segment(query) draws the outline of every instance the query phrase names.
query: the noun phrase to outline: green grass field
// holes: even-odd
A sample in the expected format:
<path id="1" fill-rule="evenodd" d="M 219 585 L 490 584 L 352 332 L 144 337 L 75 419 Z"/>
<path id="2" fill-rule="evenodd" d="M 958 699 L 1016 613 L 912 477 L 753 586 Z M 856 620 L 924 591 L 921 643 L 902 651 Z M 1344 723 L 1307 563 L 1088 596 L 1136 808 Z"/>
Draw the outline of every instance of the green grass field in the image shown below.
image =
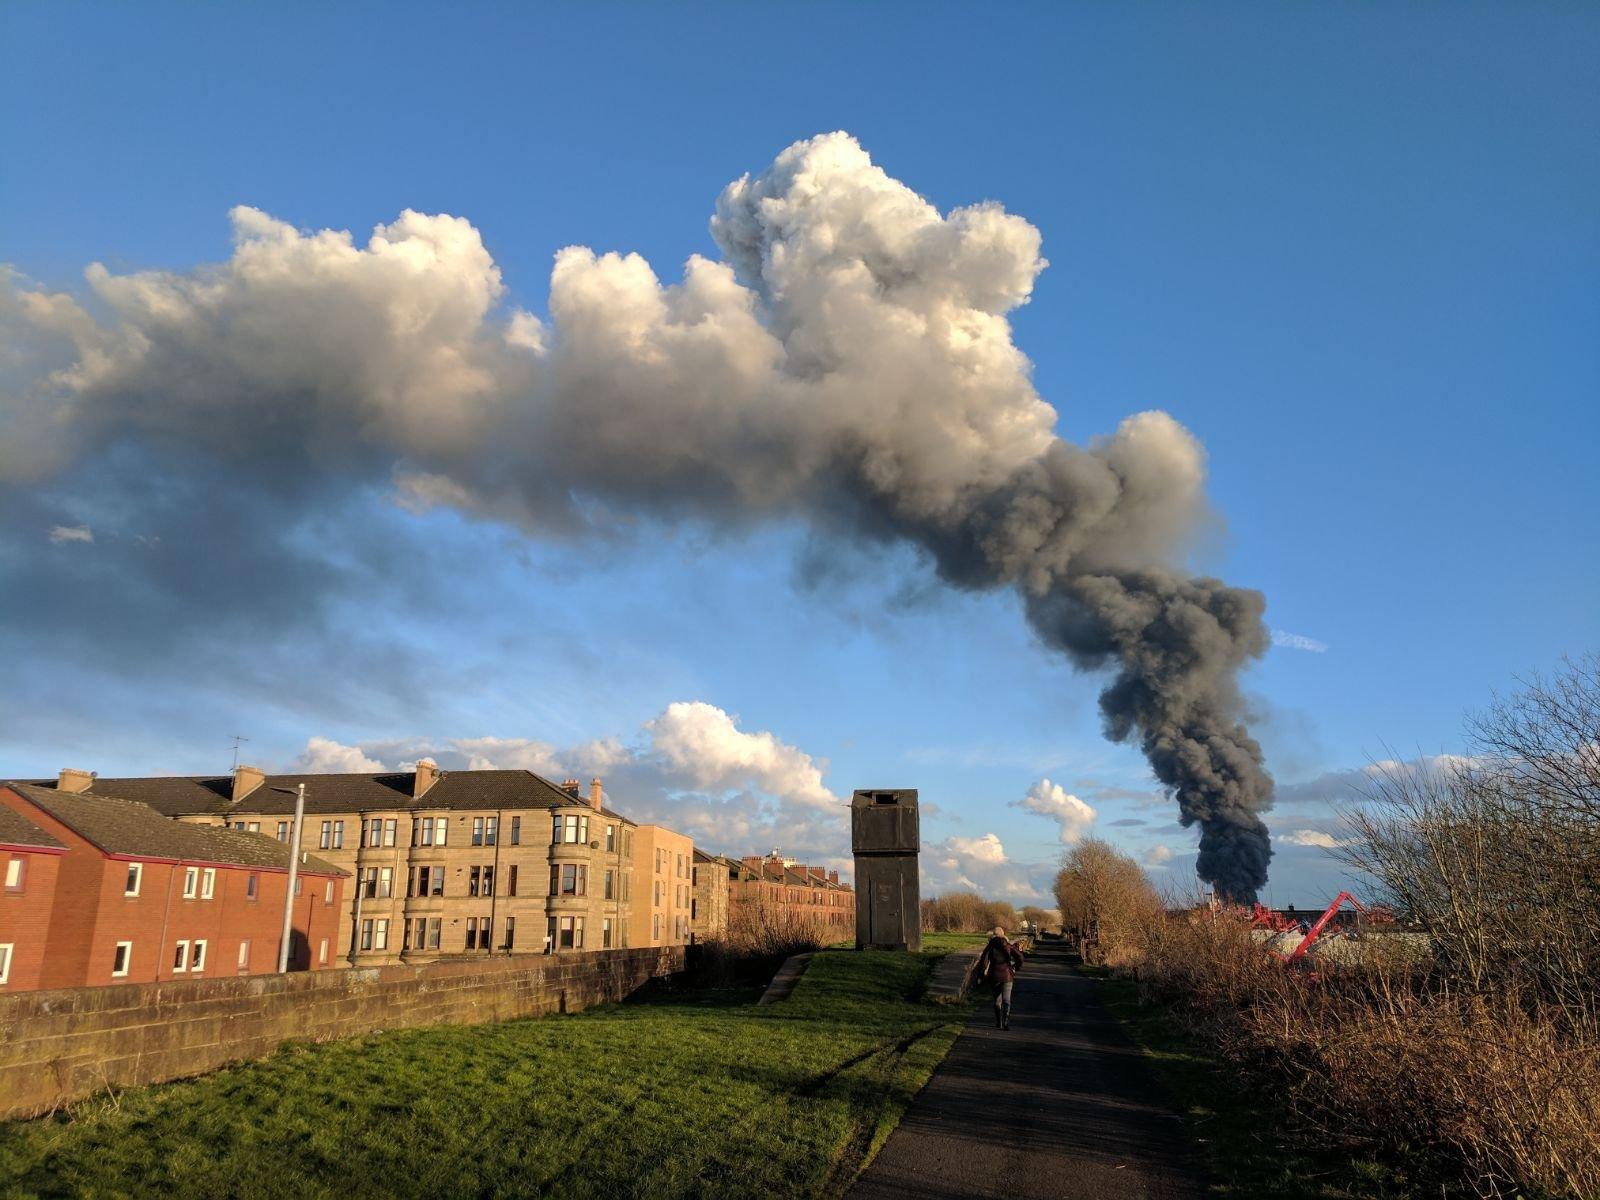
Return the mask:
<path id="1" fill-rule="evenodd" d="M 753 989 L 700 991 L 558 1016 L 479 1026 L 444 1026 L 285 1049 L 268 1059 L 199 1078 L 87 1101 L 61 1117 L 0 1125 L 0 1192 L 7 1196 L 576 1196 L 677 1196 L 706 1193 L 826 1196 L 840 1192 L 887 1135 L 953 1041 L 966 1011 L 927 1004 L 919 998 L 939 951 L 916 955 L 823 951 L 786 1002 L 757 1009 Z"/>

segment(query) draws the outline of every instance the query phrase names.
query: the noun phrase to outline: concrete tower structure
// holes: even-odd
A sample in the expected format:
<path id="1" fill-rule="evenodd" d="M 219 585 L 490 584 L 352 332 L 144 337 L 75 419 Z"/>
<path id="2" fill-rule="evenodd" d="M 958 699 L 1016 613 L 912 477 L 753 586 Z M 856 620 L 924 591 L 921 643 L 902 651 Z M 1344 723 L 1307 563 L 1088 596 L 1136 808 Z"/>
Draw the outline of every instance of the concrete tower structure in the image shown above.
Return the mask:
<path id="1" fill-rule="evenodd" d="M 918 859 L 920 844 L 917 789 L 869 789 L 855 791 L 852 798 L 852 834 L 856 883 L 856 948 L 920 951 L 920 896 Z"/>

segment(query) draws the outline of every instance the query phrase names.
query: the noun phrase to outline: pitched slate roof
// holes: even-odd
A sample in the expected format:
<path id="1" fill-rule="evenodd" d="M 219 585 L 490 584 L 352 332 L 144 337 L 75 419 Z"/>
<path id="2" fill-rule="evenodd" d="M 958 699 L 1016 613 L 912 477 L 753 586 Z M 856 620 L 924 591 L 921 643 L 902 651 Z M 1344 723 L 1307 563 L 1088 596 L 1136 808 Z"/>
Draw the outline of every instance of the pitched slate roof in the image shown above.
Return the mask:
<path id="1" fill-rule="evenodd" d="M 162 815 L 148 805 L 134 800 L 94 793 L 73 793 L 31 784 L 12 782 L 4 785 L 106 853 L 152 859 L 286 870 L 289 864 L 289 847 L 268 837 L 222 827 L 181 822 Z M 313 856 L 305 855 L 302 868 L 311 873 L 346 875 L 345 871 Z"/>
<path id="2" fill-rule="evenodd" d="M 233 776 L 96 778 L 89 792 L 139 801 L 168 816 L 193 815 L 229 815 L 236 811 L 289 816 L 294 811 L 296 786 L 306 784 L 306 814 L 405 810 L 410 811 L 577 808 L 592 812 L 591 804 L 527 770 L 471 770 L 444 772 L 421 798 L 413 798 L 414 772 L 270 775 L 236 804 L 232 800 Z M 602 807 L 602 816 L 632 824 L 628 818 Z"/>
<path id="3" fill-rule="evenodd" d="M 64 843 L 10 808 L 0 804 L 0 845 L 7 845 L 53 849 L 65 849 Z"/>

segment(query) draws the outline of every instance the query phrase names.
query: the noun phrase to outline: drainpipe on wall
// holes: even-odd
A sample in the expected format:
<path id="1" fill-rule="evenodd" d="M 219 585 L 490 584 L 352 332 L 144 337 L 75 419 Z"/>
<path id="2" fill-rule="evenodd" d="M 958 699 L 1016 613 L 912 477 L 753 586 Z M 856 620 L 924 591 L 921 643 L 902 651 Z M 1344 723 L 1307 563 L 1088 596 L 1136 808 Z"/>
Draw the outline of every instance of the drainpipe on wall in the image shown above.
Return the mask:
<path id="1" fill-rule="evenodd" d="M 156 954 L 155 975 L 155 981 L 159 981 L 161 977 L 161 962 L 165 960 L 165 939 L 169 926 L 171 898 L 173 886 L 177 873 L 181 868 L 181 863 L 173 866 L 169 872 L 169 881 L 165 899 L 161 932 Z M 141 892 L 142 890 L 142 864 L 141 866 Z"/>
<path id="2" fill-rule="evenodd" d="M 505 833 L 503 822 L 503 809 L 496 809 L 495 842 L 492 869 L 492 884 L 490 892 L 491 908 L 489 919 L 490 923 L 489 952 L 493 953 L 493 932 L 496 920 L 498 892 L 502 885 L 500 874 L 500 849 Z"/>
<path id="3" fill-rule="evenodd" d="M 357 964 L 360 936 L 361 911 L 364 888 L 363 867 L 368 818 L 365 813 L 357 811 L 357 823 L 359 828 L 357 853 L 355 861 L 355 894 L 353 910 L 352 936 L 348 958 L 352 968 Z"/>

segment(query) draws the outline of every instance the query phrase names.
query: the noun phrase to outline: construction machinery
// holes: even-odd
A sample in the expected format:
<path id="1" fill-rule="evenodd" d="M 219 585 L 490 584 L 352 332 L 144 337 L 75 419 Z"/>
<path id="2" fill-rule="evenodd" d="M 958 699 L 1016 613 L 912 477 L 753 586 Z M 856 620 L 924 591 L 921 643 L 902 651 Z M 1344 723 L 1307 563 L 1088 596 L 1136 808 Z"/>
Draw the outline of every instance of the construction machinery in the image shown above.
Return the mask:
<path id="1" fill-rule="evenodd" d="M 1316 921 L 1308 927 L 1274 910 L 1268 909 L 1257 903 L 1251 910 L 1251 928 L 1265 930 L 1274 935 L 1289 935 L 1299 931 L 1302 935 L 1299 942 L 1284 952 L 1269 946 L 1269 951 L 1288 965 L 1295 965 L 1304 960 L 1314 944 L 1329 930 L 1347 900 L 1360 919 L 1372 924 L 1393 924 L 1394 917 L 1384 906 L 1366 907 L 1347 891 L 1341 891 Z M 1334 926 L 1334 934 L 1343 932 Z"/>

